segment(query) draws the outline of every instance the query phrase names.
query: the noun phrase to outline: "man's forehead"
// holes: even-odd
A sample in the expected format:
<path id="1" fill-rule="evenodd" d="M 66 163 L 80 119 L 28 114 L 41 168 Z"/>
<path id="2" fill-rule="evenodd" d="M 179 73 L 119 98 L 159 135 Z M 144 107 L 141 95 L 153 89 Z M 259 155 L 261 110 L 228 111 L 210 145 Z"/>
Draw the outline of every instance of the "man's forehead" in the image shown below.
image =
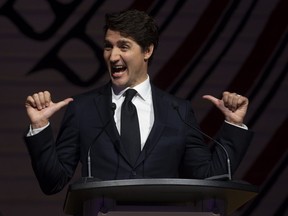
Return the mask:
<path id="1" fill-rule="evenodd" d="M 136 42 L 133 38 L 122 34 L 119 32 L 114 31 L 110 32 L 107 31 L 106 35 L 105 36 L 105 41 L 111 41 L 111 40 L 121 43 L 129 43 Z"/>

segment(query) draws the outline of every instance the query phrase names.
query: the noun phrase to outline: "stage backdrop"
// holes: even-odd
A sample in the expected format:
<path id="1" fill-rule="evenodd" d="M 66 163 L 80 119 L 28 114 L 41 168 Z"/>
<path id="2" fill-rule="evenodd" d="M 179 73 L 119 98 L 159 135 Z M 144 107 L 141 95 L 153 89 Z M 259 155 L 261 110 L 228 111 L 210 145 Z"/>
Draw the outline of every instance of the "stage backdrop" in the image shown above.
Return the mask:
<path id="1" fill-rule="evenodd" d="M 259 196 L 235 214 L 244 216 L 275 215 L 288 216 L 288 189 L 287 185 L 288 175 L 287 161 L 288 111 L 288 82 L 287 71 L 288 50 L 287 46 L 288 38 L 288 0 L 282 0 L 172 0 L 167 1 L 157 0 L 123 0 L 119 1 L 105 0 L 72 0 L 68 1 L 62 0 L 0 0 L 0 7 L 0 134 L 1 138 L 0 149 L 0 210 L 4 216 L 25 215 L 63 215 L 62 208 L 67 188 L 57 195 L 46 196 L 41 192 L 31 167 L 29 157 L 22 137 L 28 125 L 24 104 L 27 95 L 44 90 L 50 90 L 55 101 L 89 90 L 103 84 L 108 80 L 102 56 L 103 28 L 105 13 L 123 9 L 134 8 L 147 11 L 156 19 L 160 27 L 160 44 L 149 72 L 152 81 L 159 87 L 173 94 L 191 101 L 202 129 L 213 137 L 223 122 L 222 115 L 208 102 L 200 98 L 204 94 L 211 94 L 221 98 L 221 91 L 227 90 L 247 96 L 250 100 L 249 114 L 246 119 L 247 126 L 255 131 L 255 138 L 234 177 L 260 186 L 261 190 Z M 56 135 L 63 114 L 63 109 L 50 120 Z M 74 178 L 79 178 L 79 168 Z"/>

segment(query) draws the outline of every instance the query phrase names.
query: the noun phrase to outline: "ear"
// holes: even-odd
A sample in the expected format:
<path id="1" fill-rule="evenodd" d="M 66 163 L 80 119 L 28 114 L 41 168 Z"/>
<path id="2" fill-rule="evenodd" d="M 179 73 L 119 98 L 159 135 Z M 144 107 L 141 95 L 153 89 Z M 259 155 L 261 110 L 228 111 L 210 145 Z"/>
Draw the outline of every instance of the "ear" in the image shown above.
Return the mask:
<path id="1" fill-rule="evenodd" d="M 144 61 L 146 61 L 150 58 L 153 53 L 154 49 L 154 45 L 152 43 L 144 52 Z"/>

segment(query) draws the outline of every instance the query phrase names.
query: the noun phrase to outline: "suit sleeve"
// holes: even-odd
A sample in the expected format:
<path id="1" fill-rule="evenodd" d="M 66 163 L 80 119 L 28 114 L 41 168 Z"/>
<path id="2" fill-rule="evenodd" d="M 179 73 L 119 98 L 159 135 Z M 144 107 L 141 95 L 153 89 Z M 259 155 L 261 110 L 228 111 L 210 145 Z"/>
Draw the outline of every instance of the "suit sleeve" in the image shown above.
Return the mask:
<path id="1" fill-rule="evenodd" d="M 213 176 L 226 174 L 228 173 L 227 158 L 226 154 L 222 147 L 215 143 L 209 145 L 205 143 L 202 135 L 196 130 L 193 127 L 200 129 L 195 117 L 195 115 L 189 102 L 187 102 L 185 106 L 181 106 L 182 115 L 185 116 L 185 121 L 189 123 L 192 127 L 186 125 L 185 129 L 186 139 L 186 145 L 181 172 L 182 176 L 190 178 L 197 178 L 201 179 Z M 222 144 L 227 151 L 230 159 L 232 174 L 237 169 L 251 141 L 253 134 L 253 132 L 225 123 L 224 122 L 215 139 Z"/>
<path id="2" fill-rule="evenodd" d="M 54 194 L 62 190 L 73 176 L 79 160 L 78 130 L 75 116 L 70 105 L 68 107 L 64 117 L 62 125 L 56 142 L 54 141 L 53 132 L 51 126 L 49 126 L 38 134 L 30 137 L 25 136 L 24 138 L 30 155 L 32 166 L 40 186 L 42 190 L 45 194 Z"/>

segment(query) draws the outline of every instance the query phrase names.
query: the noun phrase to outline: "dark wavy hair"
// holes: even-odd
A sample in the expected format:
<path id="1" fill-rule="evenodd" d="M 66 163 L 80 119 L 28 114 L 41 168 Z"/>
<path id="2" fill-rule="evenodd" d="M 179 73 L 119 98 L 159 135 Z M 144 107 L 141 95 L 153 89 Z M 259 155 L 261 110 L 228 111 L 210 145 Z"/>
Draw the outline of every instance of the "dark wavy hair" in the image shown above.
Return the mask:
<path id="1" fill-rule="evenodd" d="M 154 19 L 145 12 L 133 9 L 135 10 L 127 10 L 119 12 L 114 13 L 106 14 L 106 22 L 104 28 L 105 35 L 108 29 L 120 32 L 121 35 L 125 37 L 131 37 L 142 49 L 144 52 L 152 43 L 154 46 L 154 52 L 158 45 L 159 35 L 158 31 L 158 27 Z"/>

